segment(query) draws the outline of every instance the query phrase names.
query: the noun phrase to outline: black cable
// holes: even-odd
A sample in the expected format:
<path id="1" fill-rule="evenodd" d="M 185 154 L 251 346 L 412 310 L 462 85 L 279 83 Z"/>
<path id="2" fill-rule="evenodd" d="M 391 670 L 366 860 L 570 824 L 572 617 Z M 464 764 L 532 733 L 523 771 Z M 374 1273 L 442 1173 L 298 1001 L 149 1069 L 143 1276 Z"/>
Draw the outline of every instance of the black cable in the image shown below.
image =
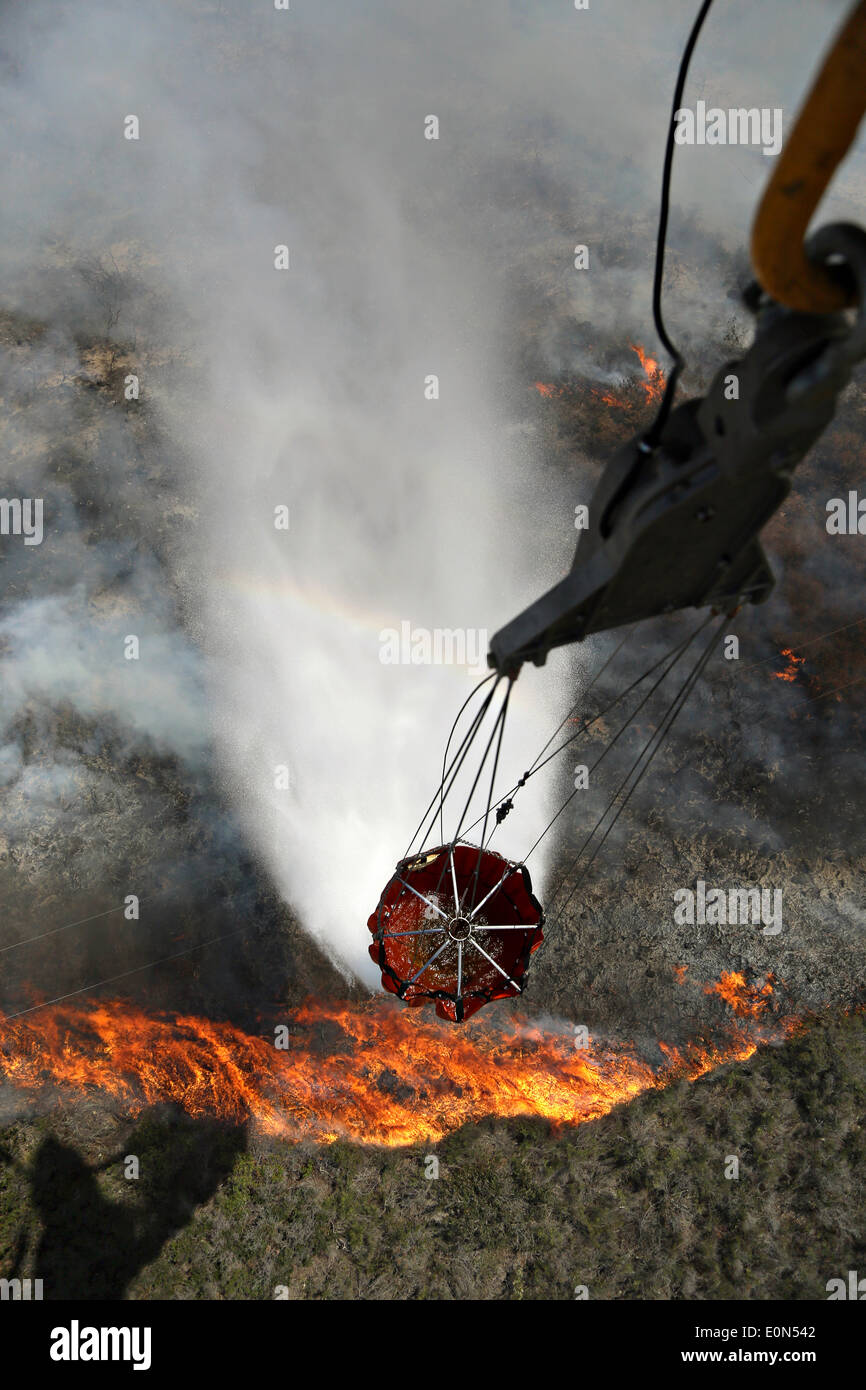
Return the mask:
<path id="1" fill-rule="evenodd" d="M 605 810 L 596 822 L 556 889 L 556 894 L 560 891 L 600 826 L 613 808 L 619 795 L 650 749 L 649 755 L 607 829 L 580 873 L 568 895 L 550 925 L 555 925 L 561 918 L 568 904 L 583 881 L 630 799 L 660 748 L 706 666 L 725 623 L 731 615 L 724 615 L 709 641 L 666 712 L 658 728 L 653 733 L 628 771 Z"/>
<path id="2" fill-rule="evenodd" d="M 642 442 L 646 449 L 654 448 L 657 444 L 671 409 L 679 376 L 684 365 L 684 360 L 667 333 L 662 316 L 662 297 L 665 249 L 670 203 L 670 187 L 675 144 L 676 114 L 680 109 L 690 61 L 702 27 L 713 0 L 704 0 L 694 23 L 681 59 L 672 106 L 665 153 L 659 221 L 657 235 L 653 290 L 653 316 L 656 332 L 666 350 L 673 360 L 663 397 L 654 421 Z"/>
<path id="3" fill-rule="evenodd" d="M 505 699 L 496 719 L 467 799 L 451 843 L 456 844 L 459 838 L 464 819 L 467 813 L 494 741 L 501 725 L 504 725 L 504 718 L 507 711 L 508 699 L 513 682 L 510 678 Z"/>
<path id="4" fill-rule="evenodd" d="M 505 699 L 498 713 L 467 799 L 451 842 L 449 855 L 443 857 L 442 865 L 436 887 L 431 892 L 435 900 L 441 890 L 443 880 L 447 872 L 449 861 L 453 861 L 453 850 L 458 841 L 463 822 L 467 813 L 488 757 L 490 750 L 499 729 L 499 742 L 496 755 L 496 763 L 498 759 L 509 698 L 514 679 L 509 678 Z M 499 683 L 500 675 L 494 685 L 475 721 L 475 731 L 473 739 L 489 707 Z M 450 791 L 466 755 L 462 758 L 445 792 L 446 797 Z M 492 794 L 492 781 L 488 799 L 488 814 L 489 812 L 489 799 Z M 482 847 L 479 851 L 479 866 L 483 845 L 482 840 Z M 494 779 L 497 764 L 494 764 Z M 457 911 L 457 904 L 455 900 L 455 911 Z M 467 745 L 466 754 L 470 750 Z M 422 847 L 427 838 L 426 834 Z"/>
<path id="5" fill-rule="evenodd" d="M 487 713 L 500 680 L 501 676 L 496 679 L 492 689 L 475 718 L 449 768 L 449 775 L 450 779 L 441 794 L 441 800 L 445 800 L 453 788 L 460 771 Z M 421 845 L 417 853 L 420 855 L 433 828 L 438 812 L 435 810 L 422 840 Z"/>
<path id="6" fill-rule="evenodd" d="M 473 910 L 475 906 L 481 864 L 484 853 L 487 827 L 504 734 L 509 699 L 513 686 L 513 677 L 509 682 L 499 719 L 499 737 L 494 758 L 480 842 L 473 883 L 471 907 Z"/>
<path id="7" fill-rule="evenodd" d="M 528 780 L 539 772 L 556 757 L 582 736 L 672 656 L 677 653 L 681 654 L 694 638 L 694 634 L 670 649 L 657 660 L 613 699 L 541 762 L 539 760 L 545 750 L 570 716 L 566 717 L 545 745 L 532 766 L 495 806 L 499 807 L 505 805 Z M 481 816 L 466 829 L 467 836 L 482 821 Z M 618 652 L 622 644 L 615 650 Z"/>
<path id="8" fill-rule="evenodd" d="M 211 944 L 229 939 L 248 932 L 254 923 L 249 922 L 234 931 L 195 944 L 189 947 L 113 976 L 90 984 L 8 1015 L 0 1015 L 0 1023 L 5 1023 L 73 997 L 87 993 L 104 985 L 116 982 L 186 955 Z"/>
<path id="9" fill-rule="evenodd" d="M 592 720 L 579 729 L 534 769 L 533 774 L 540 772 L 551 761 L 578 739 L 590 727 L 607 713 L 671 657 L 681 655 L 688 647 L 709 619 L 705 619 L 689 637 L 683 639 L 650 666 Z"/>
<path id="10" fill-rule="evenodd" d="M 542 757 L 557 735 L 568 722 L 618 654 L 633 630 L 634 624 L 628 627 L 624 636 L 595 673 L 588 685 L 581 693 L 537 755 L 530 767 L 510 790 L 503 795 L 495 805 L 497 811 L 496 822 L 487 841 L 488 845 L 498 827 L 513 808 L 513 797 L 526 783 L 550 758 L 541 763 Z M 567 741 L 563 748 L 580 736 L 621 699 L 621 695 L 592 719 L 583 725 L 581 729 Z M 467 835 L 479 824 L 482 818 L 480 816 L 467 830 Z"/>
<path id="11" fill-rule="evenodd" d="M 444 843 L 444 797 L 441 793 L 445 783 L 446 775 L 445 769 L 450 745 L 460 718 L 469 703 L 476 693 L 495 676 L 497 672 L 493 672 L 484 678 L 473 690 L 464 702 L 455 719 L 448 737 L 443 758 L 443 766 L 442 779 L 440 783 L 440 805 L 439 809 L 440 827 L 440 842 Z"/>
<path id="12" fill-rule="evenodd" d="M 497 672 L 493 672 L 475 686 L 461 707 L 453 723 L 446 748 L 446 753 L 443 762 L 443 776 L 441 781 L 423 814 L 404 855 L 403 860 L 407 858 L 416 839 L 423 827 L 427 816 L 438 800 L 443 799 L 447 794 L 447 790 L 443 795 L 443 786 L 461 752 L 470 745 L 477 733 L 482 718 L 488 708 L 496 687 L 491 691 L 478 714 L 474 718 L 473 722 L 463 740 L 446 773 L 444 769 L 444 764 L 447 758 L 447 750 L 458 722 L 462 714 L 471 700 L 485 684 L 497 676 Z M 429 832 L 429 827 L 422 843 L 422 848 Z M 434 813 L 433 822 L 436 822 Z"/>
<path id="13" fill-rule="evenodd" d="M 619 729 L 614 737 L 606 746 L 589 770 L 590 774 L 596 770 L 599 765 L 620 739 L 646 704 L 709 621 L 708 616 L 699 626 L 670 653 L 663 657 L 662 661 L 670 659 L 666 667 Z M 524 857 L 524 863 L 542 840 L 577 794 L 579 789 L 575 788 L 565 800 Z M 558 891 L 577 861 L 574 860 L 552 896 Z M 652 670 L 657 668 L 659 661 Z M 604 814 L 610 810 L 609 806 Z"/>
<path id="14" fill-rule="evenodd" d="M 636 626 L 632 624 L 627 628 L 626 633 L 595 674 L 587 687 L 582 692 L 540 751 L 525 776 L 527 780 L 537 769 L 541 759 L 559 732 L 572 717 L 579 705 L 583 703 L 590 690 L 595 686 L 608 667 L 618 654 Z"/>
<path id="15" fill-rule="evenodd" d="M 689 689 L 702 660 L 706 657 L 706 652 L 699 657 L 684 684 L 674 696 L 659 724 L 638 754 L 603 811 L 596 821 L 551 895 L 550 901 L 555 900 L 600 828 L 615 806 L 618 797 L 646 755 L 655 740 L 659 740 L 651 756 L 660 746 L 673 721 L 670 717 L 673 710 L 677 714 L 683 703 L 683 690 Z M 583 881 L 644 772 L 649 765 L 650 757 L 607 829 L 580 873 L 567 897 L 552 922 L 551 927 L 559 921 L 567 905 Z"/>

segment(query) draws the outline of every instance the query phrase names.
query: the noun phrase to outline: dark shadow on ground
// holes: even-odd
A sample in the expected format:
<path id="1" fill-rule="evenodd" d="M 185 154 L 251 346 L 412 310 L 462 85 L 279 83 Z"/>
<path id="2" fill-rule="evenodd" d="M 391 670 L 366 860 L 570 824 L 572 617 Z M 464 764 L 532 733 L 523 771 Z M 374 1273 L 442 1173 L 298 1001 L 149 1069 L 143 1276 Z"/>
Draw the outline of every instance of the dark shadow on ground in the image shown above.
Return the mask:
<path id="1" fill-rule="evenodd" d="M 239 1154 L 246 1149 L 246 1128 L 182 1116 L 165 1118 L 145 1118 L 133 1131 L 123 1150 L 95 1168 L 88 1165 L 76 1149 L 49 1135 L 37 1149 L 27 1171 L 33 1209 L 43 1229 L 34 1264 L 34 1277 L 43 1279 L 44 1299 L 122 1299 L 134 1276 L 157 1256 L 165 1242 L 188 1222 L 195 1208 L 208 1199 L 230 1172 Z M 99 1172 L 116 1167 L 115 1180 L 122 1183 L 126 1159 L 131 1155 L 138 1158 L 140 1177 L 129 1180 L 129 1200 L 108 1200 L 96 1179 Z"/>

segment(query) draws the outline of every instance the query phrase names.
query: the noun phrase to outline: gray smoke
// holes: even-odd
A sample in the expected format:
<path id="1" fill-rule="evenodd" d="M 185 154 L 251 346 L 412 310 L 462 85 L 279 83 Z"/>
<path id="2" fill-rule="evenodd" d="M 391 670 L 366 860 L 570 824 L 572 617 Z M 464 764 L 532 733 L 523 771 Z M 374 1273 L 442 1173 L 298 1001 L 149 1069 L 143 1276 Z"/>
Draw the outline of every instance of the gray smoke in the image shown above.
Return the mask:
<path id="1" fill-rule="evenodd" d="M 2 360 L 11 495 L 45 495 L 49 534 L 35 555 L 5 542 L 1 777 L 19 797 L 18 837 L 32 796 L 62 802 L 64 776 L 95 774 L 73 751 L 30 768 L 25 725 L 64 704 L 132 751 L 174 755 L 196 775 L 208 767 L 283 897 L 334 961 L 372 984 L 363 924 L 436 784 L 447 729 L 476 677 L 459 665 L 382 664 L 382 633 L 389 629 L 492 631 L 563 574 L 574 550 L 573 512 L 599 462 L 575 439 L 570 473 L 545 469 L 545 442 L 530 381 L 566 371 L 609 383 L 629 362 L 628 341 L 650 344 L 649 295 L 661 155 L 676 62 L 695 7 L 690 0 L 570 8 L 561 4 L 295 4 L 289 12 L 231 2 L 81 3 L 10 7 L 3 17 L 2 143 L 10 216 L 0 250 L 3 308 L 15 323 L 39 323 L 22 351 L 11 328 Z M 671 331 L 687 345 L 719 337 L 731 314 L 737 264 L 769 162 L 752 149 L 678 151 L 669 294 Z M 740 3 L 714 13 L 695 64 L 694 91 L 722 105 L 795 106 L 838 5 Z M 503 781 L 516 781 L 579 689 L 584 665 L 562 655 L 517 683 L 506 737 Z M 552 788 L 528 795 L 493 843 L 520 856 L 552 814 Z M 863 158 L 848 163 L 826 211 L 851 216 L 863 189 Z M 114 401 L 88 400 L 88 376 L 114 382 Z M 590 273 L 571 268 L 578 242 L 591 245 Z M 122 661 L 126 634 L 139 635 L 141 660 Z M 128 373 L 140 377 L 141 406 L 123 397 Z M 123 139 L 127 116 L 140 118 L 140 139 Z M 290 270 L 273 268 L 278 245 L 289 247 Z M 289 530 L 274 528 L 275 507 L 289 508 Z M 439 117 L 439 140 L 423 137 L 428 116 Z M 436 375 L 440 398 L 425 400 L 425 379 Z"/>

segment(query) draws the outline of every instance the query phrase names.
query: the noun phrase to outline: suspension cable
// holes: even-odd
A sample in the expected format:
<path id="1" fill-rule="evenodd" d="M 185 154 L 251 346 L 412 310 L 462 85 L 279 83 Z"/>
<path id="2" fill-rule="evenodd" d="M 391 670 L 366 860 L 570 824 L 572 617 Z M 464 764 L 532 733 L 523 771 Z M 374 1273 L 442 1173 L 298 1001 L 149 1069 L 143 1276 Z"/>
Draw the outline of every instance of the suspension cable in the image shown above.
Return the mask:
<path id="1" fill-rule="evenodd" d="M 495 721 L 462 813 L 453 837 L 453 842 L 456 843 L 459 839 L 461 829 L 466 816 L 487 759 L 497 734 L 504 725 L 510 693 L 514 681 L 509 677 L 506 695 Z"/>
<path id="2" fill-rule="evenodd" d="M 471 727 L 461 746 L 462 754 L 459 749 L 449 768 L 449 780 L 446 786 L 436 794 L 443 800 L 447 798 L 454 786 L 463 764 L 486 716 L 499 682 L 500 677 L 495 683 L 492 689 L 475 718 Z M 433 815 L 422 840 L 418 853 L 420 855 L 426 842 L 432 831 L 439 811 L 434 811 Z"/>
<path id="3" fill-rule="evenodd" d="M 664 669 L 619 729 L 614 737 L 605 747 L 589 771 L 593 773 L 616 744 L 670 672 L 710 620 L 709 615 L 693 632 L 677 646 Z M 575 788 L 565 800 L 524 857 L 525 862 L 547 834 L 563 812 L 578 793 L 579 788 Z"/>
<path id="4" fill-rule="evenodd" d="M 496 685 L 488 695 L 472 723 L 446 772 L 444 765 L 447 758 L 447 751 L 459 720 L 470 701 L 489 681 L 495 679 L 498 685 L 497 673 L 493 672 L 475 686 L 461 707 L 452 725 L 443 762 L 443 775 L 441 781 L 423 814 L 402 858 L 407 858 L 418 835 L 422 829 L 428 815 L 436 804 L 437 800 L 444 801 L 453 782 L 453 777 L 447 790 L 443 789 L 462 752 L 465 758 L 492 700 Z M 420 853 L 434 823 L 437 815 L 434 811 L 434 815 L 422 842 Z M 463 760 L 462 758 L 456 769 L 458 772 Z"/>
<path id="5" fill-rule="evenodd" d="M 503 813 L 507 815 L 511 808 L 509 802 L 528 780 L 542 770 L 551 761 L 585 734 L 593 725 L 597 723 L 672 656 L 685 649 L 694 637 L 690 637 L 678 643 L 659 658 L 606 705 L 542 761 L 540 753 L 531 767 L 507 793 L 494 806 L 498 808 L 509 808 Z M 571 711 L 544 746 L 542 754 L 559 731 L 571 716 Z M 482 821 L 481 816 L 467 828 L 467 835 Z M 505 816 L 497 815 L 497 825 Z M 619 651 L 623 643 L 621 642 L 616 650 Z M 578 701 L 572 708 L 576 710 Z"/>
<path id="6" fill-rule="evenodd" d="M 666 239 L 670 204 L 670 187 L 675 146 L 676 116 L 681 106 L 690 60 L 713 0 L 704 0 L 694 23 L 681 58 L 672 106 L 665 151 L 659 219 L 657 234 L 653 289 L 653 318 L 656 332 L 672 361 L 663 397 L 654 420 L 643 441 L 646 450 L 656 447 L 671 409 L 679 377 L 684 365 L 684 359 L 668 335 L 662 315 L 662 301 Z"/>
<path id="7" fill-rule="evenodd" d="M 439 809 L 440 833 L 440 842 L 444 843 L 444 799 L 443 791 L 446 773 L 445 767 L 452 739 L 460 718 L 469 703 L 476 693 L 495 676 L 497 672 L 491 672 L 490 676 L 485 677 L 473 690 L 464 702 L 455 719 L 448 737 L 443 758 L 443 770 L 439 793 L 440 804 Z"/>
<path id="8" fill-rule="evenodd" d="M 633 631 L 635 625 L 631 624 L 627 629 L 625 634 L 592 678 L 588 686 L 583 690 L 541 750 L 525 775 L 527 779 L 534 773 L 541 759 L 557 735 L 569 721 L 590 692 L 619 653 Z"/>
<path id="9" fill-rule="evenodd" d="M 572 897 L 584 880 L 590 868 L 657 753 L 703 672 L 718 641 L 722 628 L 730 615 L 726 614 L 722 617 L 686 679 L 675 696 L 658 727 L 651 735 L 616 790 L 611 800 L 586 838 L 554 891 L 553 898 L 559 893 L 601 825 L 613 808 L 620 793 L 645 758 L 647 758 L 613 818 L 575 882 L 550 926 L 559 921 Z"/>
<path id="10" fill-rule="evenodd" d="M 487 839 L 486 833 L 502 745 L 509 700 L 513 686 L 513 678 L 509 682 L 499 719 L 499 736 L 494 758 L 482 830 L 473 883 L 471 907 L 475 907 L 481 865 Z"/>

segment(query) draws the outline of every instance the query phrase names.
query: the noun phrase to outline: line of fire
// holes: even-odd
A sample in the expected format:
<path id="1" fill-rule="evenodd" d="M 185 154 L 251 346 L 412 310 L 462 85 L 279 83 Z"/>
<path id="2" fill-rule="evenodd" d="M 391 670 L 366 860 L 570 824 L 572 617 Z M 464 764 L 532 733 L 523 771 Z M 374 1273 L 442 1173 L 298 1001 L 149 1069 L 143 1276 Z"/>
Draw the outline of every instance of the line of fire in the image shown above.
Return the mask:
<path id="1" fill-rule="evenodd" d="M 128 1302 L 210 1302 L 584 1299 L 647 1304 L 647 1364 L 656 1303 L 700 1304 L 681 1348 L 723 1338 L 725 1359 L 806 1358 L 813 1315 L 758 1317 L 754 1304 L 866 1298 L 862 1109 L 866 1082 L 863 450 L 866 421 L 866 0 L 849 1 L 832 37 L 823 12 L 799 17 L 825 45 L 805 95 L 798 84 L 814 50 L 790 33 L 769 62 L 784 0 L 739 20 L 759 36 L 737 59 L 714 0 L 550 6 L 276 5 L 62 2 L 0 17 L 14 234 L 0 232 L 0 422 L 11 475 L 0 517 L 0 1302 Z M 110 1329 L 58 1322 L 33 1364 L 112 1360 L 163 1373 L 170 1363 L 121 1310 Z M 577 132 L 570 104 L 601 111 L 610 100 L 630 116 L 642 153 L 617 153 L 618 120 Z M 761 63 L 767 106 L 736 106 Z M 673 90 L 648 94 L 679 53 Z"/>

